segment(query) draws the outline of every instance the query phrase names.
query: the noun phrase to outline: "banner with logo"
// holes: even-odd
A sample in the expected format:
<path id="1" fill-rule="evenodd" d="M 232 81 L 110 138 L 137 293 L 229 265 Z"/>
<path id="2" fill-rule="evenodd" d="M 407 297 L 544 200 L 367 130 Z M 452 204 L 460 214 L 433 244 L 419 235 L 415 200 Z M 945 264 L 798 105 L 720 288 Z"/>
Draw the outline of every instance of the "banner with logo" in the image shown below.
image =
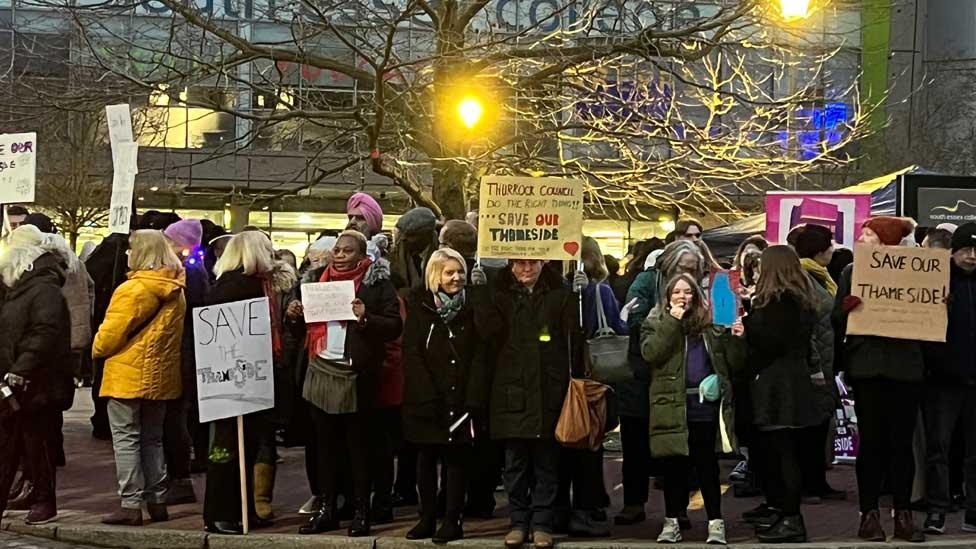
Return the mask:
<path id="1" fill-rule="evenodd" d="M 824 226 L 833 232 L 835 242 L 850 249 L 859 236 L 862 224 L 871 216 L 871 194 L 864 194 L 809 192 L 768 192 L 765 199 L 766 219 L 766 238 L 770 243 L 785 244 L 790 231 L 798 225 L 813 224 Z"/>
<path id="2" fill-rule="evenodd" d="M 192 309 L 196 364 L 196 380 L 198 395 L 200 421 L 205 422 L 248 414 L 274 407 L 274 383 L 270 312 L 267 298 L 255 299 Z"/>
<path id="3" fill-rule="evenodd" d="M 583 204 L 584 182 L 572 179 L 494 176 L 482 177 L 479 208 L 478 255 L 483 258 L 569 260 L 578 258 L 582 240 Z"/>

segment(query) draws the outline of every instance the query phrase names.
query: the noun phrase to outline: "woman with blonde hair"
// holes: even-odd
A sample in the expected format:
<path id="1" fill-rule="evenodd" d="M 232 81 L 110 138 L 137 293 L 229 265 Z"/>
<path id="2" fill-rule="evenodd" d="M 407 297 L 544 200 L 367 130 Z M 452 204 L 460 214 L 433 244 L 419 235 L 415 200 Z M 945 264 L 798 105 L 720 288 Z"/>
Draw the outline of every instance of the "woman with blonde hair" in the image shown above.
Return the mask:
<path id="1" fill-rule="evenodd" d="M 273 244 L 263 232 L 246 231 L 233 236 L 214 268 L 217 280 L 211 291 L 208 302 L 214 305 L 261 298 L 268 298 L 273 358 L 277 361 L 282 357 L 282 345 L 280 295 L 290 290 L 297 280 L 294 272 L 275 263 Z M 213 422 L 213 438 L 208 463 L 204 509 L 205 528 L 208 532 L 222 534 L 242 534 L 240 473 L 238 469 L 236 420 L 232 418 Z M 254 471 L 259 449 L 266 446 L 268 437 L 273 437 L 273 424 L 274 410 L 266 410 L 244 416 L 244 439 L 249 519 L 249 523 L 257 528 L 270 525 L 270 521 L 260 518 L 254 507 Z"/>
<path id="2" fill-rule="evenodd" d="M 140 229 L 129 237 L 128 280 L 116 289 L 93 344 L 93 358 L 106 358 L 100 395 L 108 399 L 108 415 L 112 433 L 120 495 L 122 499 L 121 509 L 104 519 L 102 523 L 137 526 L 142 524 L 141 506 L 145 503 L 153 523 L 168 520 L 166 505 L 167 478 L 162 441 L 166 402 L 182 395 L 181 370 L 181 343 L 185 306 L 183 266 L 161 231 Z"/>
<path id="3" fill-rule="evenodd" d="M 484 361 L 484 347 L 474 328 L 474 311 L 465 287 L 467 278 L 464 258 L 453 249 L 443 248 L 433 252 L 426 268 L 425 287 L 412 290 L 407 299 L 408 323 L 403 337 L 405 385 L 403 409 L 403 427 L 406 440 L 416 445 L 418 450 L 417 474 L 421 508 L 421 520 L 407 535 L 408 539 L 432 538 L 437 544 L 463 538 L 462 516 L 465 494 L 465 472 L 472 455 L 472 447 L 476 430 L 485 429 L 484 414 L 487 403 L 487 373 Z M 439 457 L 446 471 L 446 486 L 440 487 L 447 495 L 446 515 L 441 527 L 435 532 L 437 509 L 437 464 Z"/>

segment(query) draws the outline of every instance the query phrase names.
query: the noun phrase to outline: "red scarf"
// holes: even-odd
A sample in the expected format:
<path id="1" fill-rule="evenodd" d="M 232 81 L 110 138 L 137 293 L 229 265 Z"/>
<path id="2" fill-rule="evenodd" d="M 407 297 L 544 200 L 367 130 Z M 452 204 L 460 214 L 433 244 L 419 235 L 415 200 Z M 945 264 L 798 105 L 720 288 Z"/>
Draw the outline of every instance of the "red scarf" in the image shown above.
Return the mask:
<path id="1" fill-rule="evenodd" d="M 357 295 L 364 276 L 372 263 L 371 259 L 367 257 L 360 261 L 355 268 L 345 271 L 340 271 L 334 268 L 334 264 L 330 264 L 323 272 L 318 282 L 346 281 L 351 279 L 354 283 L 355 291 Z M 307 327 L 306 345 L 311 359 L 317 356 L 325 347 L 327 340 L 327 323 L 321 322 L 319 323 L 311 323 Z"/>
<path id="2" fill-rule="evenodd" d="M 280 316 L 280 297 L 273 287 L 273 273 L 267 273 L 261 277 L 263 292 L 268 299 L 270 312 L 273 358 L 278 361 L 281 357 L 282 351 Z"/>

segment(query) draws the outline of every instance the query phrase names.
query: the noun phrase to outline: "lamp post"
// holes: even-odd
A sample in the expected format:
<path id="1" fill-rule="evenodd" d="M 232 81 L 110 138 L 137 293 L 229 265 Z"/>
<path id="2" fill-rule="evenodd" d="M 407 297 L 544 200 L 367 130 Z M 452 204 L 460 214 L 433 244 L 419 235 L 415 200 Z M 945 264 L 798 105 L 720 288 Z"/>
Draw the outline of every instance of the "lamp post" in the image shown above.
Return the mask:
<path id="1" fill-rule="evenodd" d="M 788 23 L 806 19 L 810 14 L 810 0 L 779 0 L 780 8 L 780 16 Z M 787 115 L 787 152 L 793 160 L 799 151 L 798 140 L 794 126 L 794 107 L 790 105 Z M 795 93 L 797 75 L 797 68 L 789 55 L 787 59 L 787 86 L 789 97 Z M 791 176 L 793 191 L 798 190 L 798 174 L 794 172 Z"/>
<path id="2" fill-rule="evenodd" d="M 810 0 L 779 0 L 780 4 L 780 12 L 783 18 L 788 21 L 799 19 L 804 19 L 808 17 L 810 12 Z"/>

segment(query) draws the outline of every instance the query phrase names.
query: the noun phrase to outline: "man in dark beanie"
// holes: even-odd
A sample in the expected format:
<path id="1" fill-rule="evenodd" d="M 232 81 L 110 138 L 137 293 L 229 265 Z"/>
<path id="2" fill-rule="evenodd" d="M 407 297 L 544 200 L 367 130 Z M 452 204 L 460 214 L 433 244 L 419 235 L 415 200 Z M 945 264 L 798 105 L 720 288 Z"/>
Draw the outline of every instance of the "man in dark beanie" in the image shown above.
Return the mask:
<path id="1" fill-rule="evenodd" d="M 944 534 L 946 515 L 950 507 L 950 461 L 949 456 L 954 431 L 958 425 L 965 438 L 965 451 L 964 472 L 966 501 L 963 531 L 976 533 L 976 356 L 971 345 L 976 338 L 976 223 L 969 223 L 958 228 L 952 236 L 952 258 L 946 343 L 931 343 L 924 346 L 927 373 L 924 409 L 926 440 L 926 494 L 929 513 L 925 523 L 926 533 Z"/>

